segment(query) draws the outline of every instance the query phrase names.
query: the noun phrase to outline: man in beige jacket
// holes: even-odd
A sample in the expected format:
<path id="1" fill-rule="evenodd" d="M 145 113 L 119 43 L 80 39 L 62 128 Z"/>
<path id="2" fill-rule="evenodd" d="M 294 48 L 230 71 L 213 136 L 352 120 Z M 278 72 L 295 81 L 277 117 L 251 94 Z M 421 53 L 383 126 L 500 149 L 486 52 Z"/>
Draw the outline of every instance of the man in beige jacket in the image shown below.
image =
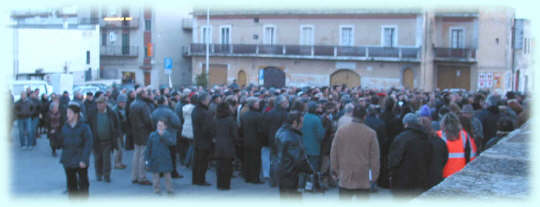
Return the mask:
<path id="1" fill-rule="evenodd" d="M 331 161 L 331 173 L 333 178 L 338 181 L 340 199 L 351 199 L 355 195 L 363 198 L 367 198 L 371 186 L 371 182 L 375 182 L 378 178 L 380 165 L 379 160 L 379 144 L 376 136 L 376 132 L 363 123 L 367 113 L 365 108 L 361 106 L 355 106 L 353 112 L 353 121 L 345 125 L 338 129 L 332 144 L 330 157 Z"/>

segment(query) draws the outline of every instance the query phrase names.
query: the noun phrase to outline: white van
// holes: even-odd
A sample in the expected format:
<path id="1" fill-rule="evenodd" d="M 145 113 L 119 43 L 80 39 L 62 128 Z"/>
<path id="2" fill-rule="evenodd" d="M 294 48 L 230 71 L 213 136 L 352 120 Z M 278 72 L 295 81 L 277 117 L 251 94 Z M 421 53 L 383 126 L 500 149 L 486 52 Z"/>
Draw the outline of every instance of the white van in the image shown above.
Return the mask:
<path id="1" fill-rule="evenodd" d="M 36 90 L 34 89 L 39 88 L 40 93 L 39 96 L 41 97 L 42 94 L 45 94 L 50 95 L 53 91 L 53 87 L 49 85 L 46 81 L 36 80 L 14 80 L 10 85 L 11 94 L 14 96 L 14 101 L 18 101 L 20 98 L 20 94 L 24 91 L 30 86 L 31 90 Z"/>

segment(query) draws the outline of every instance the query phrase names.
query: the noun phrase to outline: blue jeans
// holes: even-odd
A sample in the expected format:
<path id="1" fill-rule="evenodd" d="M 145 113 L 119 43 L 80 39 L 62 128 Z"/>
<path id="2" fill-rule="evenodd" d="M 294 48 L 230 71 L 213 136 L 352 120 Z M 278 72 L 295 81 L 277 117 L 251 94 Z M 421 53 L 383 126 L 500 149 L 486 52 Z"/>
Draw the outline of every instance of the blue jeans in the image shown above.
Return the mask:
<path id="1" fill-rule="evenodd" d="M 189 166 L 191 163 L 193 155 L 193 142 L 190 142 L 189 145 L 188 149 L 186 153 L 184 162 L 185 166 Z"/>
<path id="2" fill-rule="evenodd" d="M 32 122 L 31 118 L 26 118 L 22 119 L 18 119 L 17 121 L 18 133 L 21 147 L 27 146 L 31 146 L 31 135 L 32 129 L 31 131 Z"/>
<path id="3" fill-rule="evenodd" d="M 36 118 L 32 118 L 32 133 L 30 137 L 31 139 L 31 145 L 34 146 L 36 145 L 36 139 L 37 131 L 39 130 L 37 130 L 39 122 L 39 118 L 37 116 Z"/>
<path id="4" fill-rule="evenodd" d="M 270 176 L 270 148 L 268 147 L 262 147 L 261 152 L 261 157 L 262 171 L 261 169 L 262 177 L 265 178 L 269 178 Z"/>

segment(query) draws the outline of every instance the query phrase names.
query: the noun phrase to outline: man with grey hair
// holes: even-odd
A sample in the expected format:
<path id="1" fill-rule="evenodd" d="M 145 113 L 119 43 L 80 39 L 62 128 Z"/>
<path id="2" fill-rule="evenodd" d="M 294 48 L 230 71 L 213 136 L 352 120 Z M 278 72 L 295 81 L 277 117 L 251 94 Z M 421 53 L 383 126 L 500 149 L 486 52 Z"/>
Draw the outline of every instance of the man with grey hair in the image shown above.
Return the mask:
<path id="1" fill-rule="evenodd" d="M 287 110 L 289 106 L 288 99 L 281 95 L 276 97 L 274 107 L 272 110 L 264 114 L 263 118 L 265 125 L 264 131 L 266 136 L 266 140 L 263 147 L 262 151 L 263 175 L 266 179 L 269 176 L 271 180 L 270 185 L 275 187 L 277 184 L 276 175 L 273 173 L 275 169 L 272 163 L 276 163 L 275 159 L 277 151 L 274 144 L 275 138 L 274 138 L 277 131 L 283 124 L 286 121 L 288 113 Z"/>
<path id="2" fill-rule="evenodd" d="M 259 111 L 260 105 L 260 100 L 255 97 L 249 97 L 247 100 L 247 106 L 250 110 L 240 115 L 240 129 L 243 133 L 243 147 L 244 153 L 243 164 L 242 168 L 245 181 L 249 183 L 261 184 L 259 177 L 261 165 L 261 152 L 263 133 L 264 133 L 263 128 L 264 124 L 262 119 L 262 115 Z"/>
<path id="3" fill-rule="evenodd" d="M 413 197 L 427 190 L 429 183 L 429 179 L 430 165 L 433 153 L 432 146 L 428 140 L 429 136 L 422 126 L 419 123 L 417 115 L 413 113 L 407 113 L 404 117 L 402 122 L 405 128 L 406 129 L 395 138 L 390 147 L 388 160 L 389 165 L 391 189 L 394 196 L 405 197 L 409 196 Z"/>
<path id="4" fill-rule="evenodd" d="M 349 104 L 346 104 L 344 109 L 345 113 L 338 121 L 337 127 L 339 128 L 349 123 L 353 120 L 352 113 L 353 113 L 354 105 L 351 103 L 347 103 Z"/>
<path id="5" fill-rule="evenodd" d="M 488 96 L 486 103 L 485 108 L 479 112 L 476 116 L 481 122 L 483 129 L 483 135 L 482 143 L 479 143 L 480 146 L 484 146 L 490 139 L 496 136 L 497 128 L 497 123 L 501 115 L 498 105 L 500 98 L 498 95 L 493 94 Z"/>

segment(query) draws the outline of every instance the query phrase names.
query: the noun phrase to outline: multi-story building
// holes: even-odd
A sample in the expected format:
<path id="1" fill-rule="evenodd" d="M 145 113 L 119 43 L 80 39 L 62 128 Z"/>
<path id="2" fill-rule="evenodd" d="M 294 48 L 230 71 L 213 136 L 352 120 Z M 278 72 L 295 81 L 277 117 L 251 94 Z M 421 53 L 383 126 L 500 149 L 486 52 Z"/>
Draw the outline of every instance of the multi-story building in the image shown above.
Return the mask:
<path id="1" fill-rule="evenodd" d="M 512 9 L 502 8 L 485 8 L 481 10 L 475 9 L 450 11 L 415 9 L 365 9 L 343 10 L 209 10 L 210 24 L 207 26 L 207 13 L 206 9 L 194 10 L 193 41 L 186 54 L 192 57 L 193 79 L 205 69 L 206 42 L 209 43 L 209 84 L 227 84 L 236 78 L 239 84 L 263 84 L 267 86 L 322 86 L 335 85 L 360 86 L 374 88 L 402 87 L 429 90 L 436 88 L 455 88 L 478 89 L 479 75 L 492 74 L 491 88 L 510 89 L 511 85 L 506 85 L 504 81 L 511 78 L 511 42 L 514 14 Z"/>
<path id="2" fill-rule="evenodd" d="M 525 19 L 516 19 L 514 29 L 514 57 L 513 63 L 514 77 L 515 77 L 513 85 L 515 89 L 523 92 L 527 92 L 534 88 L 533 82 L 532 80 L 534 76 L 534 71 L 532 67 L 534 63 L 533 53 L 534 43 L 530 26 L 530 21 Z"/>
<path id="3" fill-rule="evenodd" d="M 149 7 L 126 6 L 120 7 L 105 6 L 101 7 L 91 7 L 83 12 L 85 17 L 82 21 L 96 22 L 101 26 L 100 51 L 101 61 L 100 70 L 102 79 L 122 79 L 122 83 L 136 83 L 153 86 L 155 88 L 162 85 L 169 85 L 168 75 L 164 71 L 164 62 L 165 58 L 172 60 L 171 77 L 171 82 L 175 86 L 190 84 L 190 80 L 183 77 L 191 77 L 190 70 L 190 59 L 183 58 L 181 50 L 184 43 L 189 44 L 191 36 L 191 31 L 182 27 L 182 16 L 174 15 L 170 13 L 161 12 Z"/>
<path id="4" fill-rule="evenodd" d="M 11 12 L 11 18 L 13 22 L 11 29 L 13 33 L 13 73 L 15 79 L 38 79 L 45 80 L 48 74 L 65 73 L 73 74 L 74 81 L 79 82 L 98 79 L 98 69 L 100 64 L 99 53 L 99 28 L 96 24 L 84 23 L 78 22 L 77 7 L 64 7 L 64 8 L 33 10 L 20 10 Z"/>

